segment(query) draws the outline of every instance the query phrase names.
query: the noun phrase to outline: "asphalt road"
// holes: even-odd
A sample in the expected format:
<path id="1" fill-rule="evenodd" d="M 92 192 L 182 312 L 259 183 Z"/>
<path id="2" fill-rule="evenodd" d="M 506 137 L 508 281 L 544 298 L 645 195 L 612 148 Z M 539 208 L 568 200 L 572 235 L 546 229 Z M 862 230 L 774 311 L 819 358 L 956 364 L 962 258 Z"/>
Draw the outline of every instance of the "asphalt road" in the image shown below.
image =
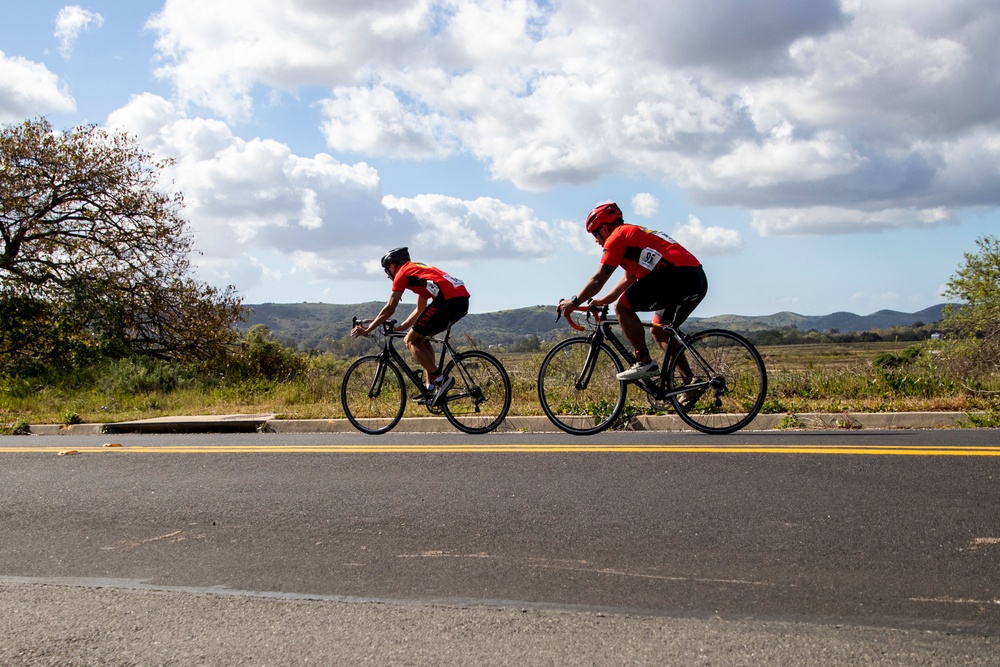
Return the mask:
<path id="1" fill-rule="evenodd" d="M 327 434 L 9 437 L 0 439 L 0 664 L 341 664 L 693 664 L 998 664 L 1000 641 L 1000 434 L 994 430 L 744 433 L 714 438 L 698 434 L 629 433 L 580 438 L 556 435 L 395 434 L 379 437 Z"/>

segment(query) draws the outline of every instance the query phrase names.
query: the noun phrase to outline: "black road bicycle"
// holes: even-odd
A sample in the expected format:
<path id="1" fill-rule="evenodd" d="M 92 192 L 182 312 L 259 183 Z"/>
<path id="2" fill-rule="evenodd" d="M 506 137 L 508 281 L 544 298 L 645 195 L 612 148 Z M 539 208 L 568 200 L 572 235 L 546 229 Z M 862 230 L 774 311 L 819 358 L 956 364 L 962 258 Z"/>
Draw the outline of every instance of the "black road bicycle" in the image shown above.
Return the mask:
<path id="1" fill-rule="evenodd" d="M 414 387 L 417 400 L 425 405 L 432 414 L 443 414 L 454 427 L 468 434 L 482 434 L 492 431 L 504 420 L 511 405 L 512 391 L 508 374 L 500 362 L 490 354 L 479 350 L 457 351 L 450 343 L 451 326 L 439 337 L 427 337 L 431 342 L 441 346 L 437 372 L 454 378 L 454 384 L 435 406 L 430 405 L 434 394 L 426 389 L 423 379 L 423 369 L 412 369 L 393 344 L 394 340 L 405 337 L 405 333 L 393 331 L 397 321 L 391 320 L 381 325 L 380 332 L 384 338 L 382 350 L 378 354 L 360 357 L 346 371 L 341 388 L 342 405 L 348 419 L 355 428 L 367 434 L 384 434 L 396 426 L 405 412 L 407 397 L 404 375 Z M 352 328 L 358 324 L 369 324 L 372 320 L 352 319 Z"/>
<path id="2" fill-rule="evenodd" d="M 619 381 L 615 375 L 637 361 L 628 344 L 613 331 L 618 318 L 608 316 L 608 307 L 581 306 L 575 310 L 585 311 L 592 331 L 588 336 L 569 338 L 557 344 L 544 358 L 538 375 L 538 395 L 545 414 L 560 429 L 574 435 L 596 434 L 610 427 L 624 408 L 629 385 L 633 385 L 645 393 L 651 406 L 659 411 L 672 408 L 683 421 L 693 428 L 708 434 L 728 434 L 747 426 L 759 412 L 765 399 L 767 384 L 766 370 L 760 354 L 748 340 L 732 331 L 711 329 L 688 335 L 676 327 L 643 322 L 645 328 L 661 327 L 680 344 L 680 350 L 670 359 L 664 358 L 659 375 L 628 381 Z M 565 318 L 578 330 L 586 328 L 576 324 L 568 311 Z"/>

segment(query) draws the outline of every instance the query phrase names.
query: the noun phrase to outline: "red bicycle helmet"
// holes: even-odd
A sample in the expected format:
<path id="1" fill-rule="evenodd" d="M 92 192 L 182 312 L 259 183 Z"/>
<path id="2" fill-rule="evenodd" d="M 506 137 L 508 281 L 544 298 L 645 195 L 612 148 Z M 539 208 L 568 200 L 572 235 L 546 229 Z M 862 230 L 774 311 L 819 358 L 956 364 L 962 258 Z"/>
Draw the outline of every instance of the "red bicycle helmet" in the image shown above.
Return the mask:
<path id="1" fill-rule="evenodd" d="M 617 203 L 611 202 L 596 207 L 588 216 L 586 222 L 586 232 L 594 234 L 599 227 L 605 224 L 614 224 L 623 222 L 623 214 Z"/>

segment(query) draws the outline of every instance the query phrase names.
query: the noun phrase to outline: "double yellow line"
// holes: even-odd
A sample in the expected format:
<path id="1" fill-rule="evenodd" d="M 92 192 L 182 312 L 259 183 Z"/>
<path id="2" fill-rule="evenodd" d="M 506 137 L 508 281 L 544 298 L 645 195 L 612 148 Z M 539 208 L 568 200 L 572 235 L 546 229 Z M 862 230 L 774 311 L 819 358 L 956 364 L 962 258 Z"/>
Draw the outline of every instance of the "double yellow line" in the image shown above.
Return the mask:
<path id="1" fill-rule="evenodd" d="M 849 445 L 739 445 L 729 446 L 707 445 L 623 445 L 601 444 L 557 445 L 533 444 L 490 444 L 338 445 L 251 445 L 143 446 L 47 447 L 0 447 L 0 453 L 52 453 L 65 456 L 79 454 L 105 453 L 188 454 L 259 454 L 264 453 L 363 454 L 468 453 L 668 453 L 846 455 L 915 456 L 950 456 L 979 457 L 1000 456 L 1000 447 L 863 446 Z"/>

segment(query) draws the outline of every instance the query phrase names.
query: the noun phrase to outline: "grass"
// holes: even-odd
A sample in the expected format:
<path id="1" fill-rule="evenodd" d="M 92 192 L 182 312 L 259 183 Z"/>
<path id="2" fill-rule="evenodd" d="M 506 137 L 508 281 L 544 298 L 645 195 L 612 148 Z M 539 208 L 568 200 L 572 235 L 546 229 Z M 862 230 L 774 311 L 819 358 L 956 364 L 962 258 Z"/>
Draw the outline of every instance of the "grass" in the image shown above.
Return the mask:
<path id="1" fill-rule="evenodd" d="M 351 360 L 321 355 L 309 358 L 306 372 L 294 381 L 281 382 L 258 379 L 239 381 L 201 377 L 159 365 L 136 365 L 129 361 L 60 381 L 0 380 L 0 433 L 8 433 L 29 423 L 106 423 L 163 416 L 250 413 L 274 413 L 281 419 L 343 418 L 339 395 L 340 380 Z M 987 423 L 1000 423 L 1000 380 L 984 386 L 984 391 L 972 391 L 949 376 L 931 344 L 921 344 L 920 354 L 910 354 L 902 365 L 876 365 L 876 358 L 902 357 L 911 343 L 857 343 L 841 344 L 768 346 L 760 348 L 768 369 L 769 389 L 763 412 L 790 415 L 812 412 L 984 411 L 989 416 Z M 536 376 L 544 353 L 498 354 L 510 376 L 513 390 L 512 415 L 542 415 L 536 392 Z M 629 394 L 629 411 L 650 411 L 643 396 L 633 389 Z M 425 408 L 409 404 L 406 416 L 427 416 Z"/>

